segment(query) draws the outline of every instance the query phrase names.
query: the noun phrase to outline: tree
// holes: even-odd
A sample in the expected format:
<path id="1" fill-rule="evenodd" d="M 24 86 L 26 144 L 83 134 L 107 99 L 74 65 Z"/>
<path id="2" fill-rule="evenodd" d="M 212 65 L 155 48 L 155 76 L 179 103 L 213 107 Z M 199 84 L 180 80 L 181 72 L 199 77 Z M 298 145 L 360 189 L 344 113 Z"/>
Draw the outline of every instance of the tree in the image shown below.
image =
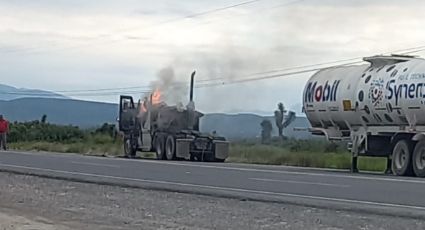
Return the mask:
<path id="1" fill-rule="evenodd" d="M 74 126 L 65 126 L 45 123 L 45 124 L 37 120 L 36 121 L 20 122 L 15 122 L 10 125 L 10 132 L 8 138 L 10 142 L 27 141 L 37 141 L 60 142 L 70 142 L 82 140 L 84 137 L 84 131 Z"/>
<path id="2" fill-rule="evenodd" d="M 275 122 L 278 129 L 278 133 L 279 137 L 283 137 L 283 130 L 284 116 L 286 112 L 284 106 L 282 102 L 278 103 L 278 111 L 277 109 L 274 113 L 275 117 Z"/>
<path id="3" fill-rule="evenodd" d="M 279 137 L 284 138 L 283 131 L 286 127 L 287 127 L 295 120 L 296 116 L 295 112 L 291 111 L 287 112 L 289 111 L 286 111 L 284 106 L 282 102 L 278 103 L 278 108 L 274 113 L 276 125 L 278 129 L 278 133 Z M 287 116 L 286 114 L 288 112 Z"/>
<path id="4" fill-rule="evenodd" d="M 47 120 L 47 116 L 48 115 L 44 114 L 41 119 L 41 123 L 44 124 L 45 124 Z"/>
<path id="5" fill-rule="evenodd" d="M 271 139 L 271 134 L 273 129 L 271 120 L 265 119 L 260 124 L 262 128 L 261 136 L 262 140 L 262 144 L 265 144 L 270 143 Z"/>
<path id="6" fill-rule="evenodd" d="M 112 124 L 104 123 L 101 127 L 95 130 L 95 133 L 98 134 L 106 134 L 112 137 L 116 136 L 115 135 L 116 130 L 115 125 L 116 124 Z"/>

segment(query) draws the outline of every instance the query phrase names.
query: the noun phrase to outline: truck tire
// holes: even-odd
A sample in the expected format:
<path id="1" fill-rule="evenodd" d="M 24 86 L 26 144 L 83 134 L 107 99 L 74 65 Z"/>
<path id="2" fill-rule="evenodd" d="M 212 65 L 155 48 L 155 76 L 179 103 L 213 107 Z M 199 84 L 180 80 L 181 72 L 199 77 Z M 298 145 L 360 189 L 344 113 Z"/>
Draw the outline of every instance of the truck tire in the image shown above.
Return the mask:
<path id="1" fill-rule="evenodd" d="M 413 175 L 412 160 L 412 152 L 413 146 L 411 142 L 407 140 L 399 140 L 396 144 L 393 150 L 392 157 L 392 170 L 394 175 L 401 176 L 409 176 Z"/>
<path id="2" fill-rule="evenodd" d="M 425 140 L 422 140 L 416 144 L 415 149 L 414 149 L 412 158 L 413 170 L 416 176 L 419 177 L 425 177 Z"/>
<path id="3" fill-rule="evenodd" d="M 165 158 L 164 140 L 164 138 L 162 136 L 158 135 L 155 139 L 155 146 L 156 158 L 159 160 L 164 160 Z"/>
<path id="4" fill-rule="evenodd" d="M 174 136 L 170 135 L 168 135 L 166 140 L 165 147 L 165 151 L 167 160 L 176 160 L 176 144 Z"/>
<path id="5" fill-rule="evenodd" d="M 135 157 L 136 153 L 136 151 L 133 146 L 133 143 L 132 143 L 130 138 L 126 138 L 124 141 L 124 151 L 125 157 L 127 157 L 131 158 Z"/>

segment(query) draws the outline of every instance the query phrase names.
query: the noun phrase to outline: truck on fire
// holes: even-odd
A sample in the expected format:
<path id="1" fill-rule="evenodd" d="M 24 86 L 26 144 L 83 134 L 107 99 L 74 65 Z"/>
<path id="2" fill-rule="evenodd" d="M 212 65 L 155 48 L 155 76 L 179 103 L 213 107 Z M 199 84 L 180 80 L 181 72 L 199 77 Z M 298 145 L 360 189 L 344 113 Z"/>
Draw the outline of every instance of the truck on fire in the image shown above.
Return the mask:
<path id="1" fill-rule="evenodd" d="M 412 176 L 425 177 L 425 59 L 412 56 L 400 55 L 378 56 L 363 58 L 369 64 L 331 67 L 319 71 L 312 76 L 305 86 L 303 97 L 303 109 L 312 126 L 310 130 L 313 134 L 325 136 L 330 141 L 346 140 L 352 156 L 351 170 L 357 173 L 357 157 L 364 156 L 387 157 L 387 168 L 386 172 L 401 176 Z"/>
<path id="2" fill-rule="evenodd" d="M 204 115 L 195 109 L 195 105 L 193 101 L 193 89 L 195 72 L 191 74 L 190 95 L 189 102 L 186 108 L 182 105 L 170 106 L 161 100 L 160 93 L 157 89 L 149 96 L 135 104 L 131 96 L 120 95 L 119 112 L 119 118 L 118 127 L 124 138 L 124 154 L 129 157 L 134 157 L 137 151 L 156 152 L 156 158 L 162 160 L 175 160 L 180 159 L 206 161 L 224 162 L 228 156 L 229 148 L 229 142 L 223 137 L 213 134 L 200 133 L 200 118 Z"/>

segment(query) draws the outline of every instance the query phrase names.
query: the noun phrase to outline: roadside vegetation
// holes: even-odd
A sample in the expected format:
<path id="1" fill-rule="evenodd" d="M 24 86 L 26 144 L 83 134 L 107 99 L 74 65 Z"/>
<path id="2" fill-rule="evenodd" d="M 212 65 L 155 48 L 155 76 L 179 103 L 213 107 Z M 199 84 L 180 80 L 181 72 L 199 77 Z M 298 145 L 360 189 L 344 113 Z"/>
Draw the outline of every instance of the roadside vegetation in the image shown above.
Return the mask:
<path id="1" fill-rule="evenodd" d="M 114 125 L 109 124 L 105 124 L 96 129 L 89 129 L 83 130 L 73 126 L 64 126 L 51 124 L 47 123 L 44 116 L 40 121 L 22 122 L 16 122 L 10 125 L 9 146 L 13 150 L 55 152 L 64 153 L 76 153 L 94 155 L 123 156 L 122 139 L 116 134 Z M 273 138 L 266 143 L 260 139 L 244 140 L 232 142 L 230 150 L 230 156 L 226 162 L 262 164 L 328 168 L 341 169 L 349 169 L 351 158 L 345 147 L 345 143 L 330 143 L 320 139 L 302 140 L 284 139 L 280 138 Z M 359 167 L 362 170 L 373 171 L 383 171 L 385 168 L 385 159 L 366 157 L 361 157 L 359 161 Z M 139 153 L 139 156 L 151 158 L 155 156 L 153 153 Z"/>
<path id="2" fill-rule="evenodd" d="M 26 122 L 15 122 L 10 125 L 10 132 L 8 136 L 9 148 L 14 150 L 27 151 L 53 152 L 60 153 L 75 153 L 88 155 L 109 156 L 123 156 L 123 147 L 122 138 L 115 132 L 115 125 L 104 123 L 100 128 L 86 129 L 81 129 L 75 126 L 69 126 L 51 124 L 46 121 L 46 117 L 44 116 L 39 122 L 38 120 Z M 154 153 L 141 153 L 141 157 L 154 157 Z"/>
<path id="3" fill-rule="evenodd" d="M 41 121 L 21 122 L 15 122 L 10 125 L 10 133 L 8 137 L 9 147 L 16 150 L 43 151 L 50 152 L 73 153 L 104 155 L 119 155 L 122 151 L 122 143 L 119 137 L 116 135 L 114 126 L 109 124 L 103 124 L 100 128 L 83 130 L 73 126 L 66 126 L 50 124 L 46 122 L 42 119 Z"/>
<path id="4" fill-rule="evenodd" d="M 277 138 L 266 144 L 261 144 L 261 140 L 248 140 L 231 143 L 230 156 L 227 161 L 232 162 L 260 164 L 296 166 L 341 169 L 349 169 L 351 165 L 351 156 L 347 151 L 344 143 L 330 143 L 324 140 L 317 139 L 305 140 L 296 140 L 292 139 L 284 140 Z M 381 158 L 365 157 L 359 157 L 359 169 L 369 171 L 385 171 L 386 160 Z"/>

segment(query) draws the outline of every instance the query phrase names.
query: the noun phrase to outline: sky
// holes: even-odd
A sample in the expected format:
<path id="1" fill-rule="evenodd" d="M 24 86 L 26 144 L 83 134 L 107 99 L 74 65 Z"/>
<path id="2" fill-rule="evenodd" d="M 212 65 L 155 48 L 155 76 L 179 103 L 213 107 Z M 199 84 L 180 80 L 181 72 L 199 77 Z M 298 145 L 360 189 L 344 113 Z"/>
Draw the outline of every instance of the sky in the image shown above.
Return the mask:
<path id="1" fill-rule="evenodd" d="M 379 54 L 425 45 L 424 17 L 425 1 L 419 0 L 260 0 L 223 10 L 214 10 L 244 2 L 244 0 L 219 0 L 211 1 L 189 0 L 150 0 L 0 0 L 0 83 L 16 87 L 57 91 L 137 87 L 141 88 L 115 90 L 107 95 L 81 95 L 66 92 L 77 99 L 110 102 L 118 102 L 119 93 L 132 95 L 140 99 L 146 91 L 168 82 L 179 86 L 166 95 L 168 103 L 182 102 L 187 103 L 187 84 L 192 71 L 196 70 L 197 87 L 202 86 L 204 80 L 219 79 L 215 84 L 195 89 L 196 108 L 207 113 L 216 112 L 237 113 L 252 112 L 272 115 L 278 102 L 283 102 L 287 107 L 300 113 L 304 84 L 313 73 L 306 73 L 265 80 L 231 84 L 233 80 L 252 77 L 256 73 Z M 419 51 L 416 55 L 425 55 Z"/>

